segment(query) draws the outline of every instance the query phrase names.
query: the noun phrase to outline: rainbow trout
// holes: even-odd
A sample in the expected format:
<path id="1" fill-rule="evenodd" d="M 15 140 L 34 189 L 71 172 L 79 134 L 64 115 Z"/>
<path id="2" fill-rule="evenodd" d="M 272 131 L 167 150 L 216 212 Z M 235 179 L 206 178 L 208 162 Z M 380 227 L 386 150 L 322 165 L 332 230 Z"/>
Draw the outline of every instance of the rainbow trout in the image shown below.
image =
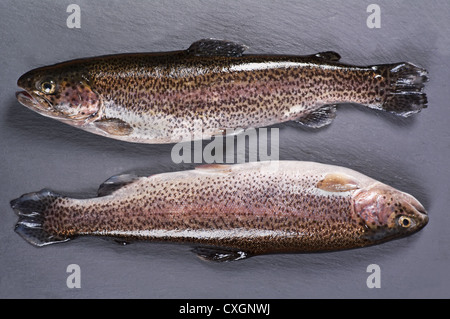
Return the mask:
<path id="1" fill-rule="evenodd" d="M 93 236 L 110 237 L 126 241 L 135 240 L 188 243 L 198 247 L 193 250 L 202 258 L 215 261 L 234 260 L 256 255 L 274 253 L 331 251 L 367 246 L 406 236 L 415 233 L 427 224 L 428 218 L 424 208 L 414 197 L 350 169 L 310 162 L 281 161 L 277 162 L 259 162 L 231 165 L 205 165 L 192 170 L 158 174 L 148 177 L 139 177 L 132 175 L 120 175 L 111 178 L 100 186 L 97 197 L 85 199 L 68 198 L 46 189 L 25 195 L 10 202 L 11 206 L 19 217 L 15 231 L 33 245 L 40 246 L 67 241 L 78 236 Z"/>
<path id="2" fill-rule="evenodd" d="M 424 83 L 428 79 L 426 70 L 410 63 L 401 63 L 365 66 L 356 66 L 339 63 L 340 55 L 332 51 L 305 56 L 269 55 L 243 55 L 245 46 L 231 42 L 208 39 L 195 42 L 187 50 L 159 53 L 121 54 L 75 60 L 35 69 L 21 76 L 17 84 L 25 91 L 15 93 L 19 102 L 34 111 L 87 131 L 120 140 L 141 143 L 172 143 L 227 134 L 251 127 L 256 128 L 289 121 L 296 121 L 310 127 L 318 128 L 331 123 L 335 116 L 336 103 L 356 103 L 372 108 L 389 112 L 405 117 L 418 112 L 427 105 L 426 95 L 423 91 Z"/>

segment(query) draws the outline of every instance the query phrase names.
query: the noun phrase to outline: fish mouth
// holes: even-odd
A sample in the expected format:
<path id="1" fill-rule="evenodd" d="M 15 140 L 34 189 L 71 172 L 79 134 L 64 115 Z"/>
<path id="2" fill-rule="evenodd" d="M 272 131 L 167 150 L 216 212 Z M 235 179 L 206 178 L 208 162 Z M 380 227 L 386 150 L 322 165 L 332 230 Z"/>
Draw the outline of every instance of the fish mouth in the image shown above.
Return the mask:
<path id="1" fill-rule="evenodd" d="M 20 103 L 30 109 L 38 113 L 51 117 L 57 117 L 58 112 L 55 112 L 50 102 L 45 98 L 24 90 L 16 92 L 16 97 L 19 102 Z"/>
<path id="2" fill-rule="evenodd" d="M 61 116 L 59 112 L 57 112 L 50 101 L 38 90 L 36 90 L 34 83 L 36 82 L 36 78 L 41 78 L 39 75 L 39 77 L 35 74 L 36 70 L 32 70 L 22 75 L 17 81 L 17 85 L 21 91 L 17 91 L 15 95 L 18 101 L 23 105 L 31 110 L 36 112 L 42 115 L 47 116 L 53 118 L 58 118 Z"/>
<path id="3" fill-rule="evenodd" d="M 33 107 L 37 104 L 38 104 L 37 100 L 33 98 L 33 96 L 26 91 L 19 91 L 17 92 L 16 93 L 16 97 L 19 102 L 24 105 L 28 107 Z"/>
<path id="4" fill-rule="evenodd" d="M 414 198 L 413 197 L 414 200 L 410 202 L 410 205 L 414 208 L 417 218 L 418 216 L 419 221 L 417 227 L 416 225 L 416 230 L 419 230 L 426 226 L 428 224 L 429 218 L 426 210 L 420 202 Z"/>
<path id="5" fill-rule="evenodd" d="M 417 231 L 421 229 L 427 225 L 429 220 L 429 218 L 426 210 L 424 207 L 416 198 L 409 194 L 402 192 L 398 195 L 403 199 L 403 206 L 412 212 L 411 216 L 414 216 L 415 220 L 415 225 L 411 229 L 412 232 Z"/>

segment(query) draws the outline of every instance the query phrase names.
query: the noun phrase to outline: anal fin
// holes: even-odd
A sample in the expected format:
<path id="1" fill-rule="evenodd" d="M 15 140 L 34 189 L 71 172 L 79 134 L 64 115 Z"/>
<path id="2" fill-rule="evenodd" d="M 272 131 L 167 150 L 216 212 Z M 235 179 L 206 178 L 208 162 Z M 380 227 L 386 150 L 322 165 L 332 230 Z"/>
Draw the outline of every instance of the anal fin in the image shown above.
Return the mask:
<path id="1" fill-rule="evenodd" d="M 324 105 L 318 109 L 311 112 L 303 116 L 295 121 L 301 124 L 313 128 L 319 128 L 328 125 L 333 121 L 336 116 L 336 105 Z"/>
<path id="2" fill-rule="evenodd" d="M 192 250 L 200 259 L 208 261 L 223 262 L 234 261 L 241 260 L 250 257 L 246 252 L 238 250 L 225 248 L 209 247 L 197 247 Z"/>

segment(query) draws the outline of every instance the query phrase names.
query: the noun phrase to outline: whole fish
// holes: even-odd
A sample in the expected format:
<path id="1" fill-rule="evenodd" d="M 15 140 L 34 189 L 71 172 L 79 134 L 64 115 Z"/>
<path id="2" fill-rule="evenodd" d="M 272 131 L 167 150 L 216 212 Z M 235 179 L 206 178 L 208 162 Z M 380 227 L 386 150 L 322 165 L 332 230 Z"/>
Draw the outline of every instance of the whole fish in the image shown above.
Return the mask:
<path id="1" fill-rule="evenodd" d="M 410 63 L 401 63 L 365 66 L 356 66 L 339 63 L 340 55 L 331 51 L 305 56 L 279 55 L 242 55 L 246 47 L 236 43 L 218 40 L 208 39 L 195 42 L 187 50 L 159 53 L 122 54 L 75 60 L 35 69 L 21 76 L 17 84 L 25 91 L 15 93 L 19 102 L 36 112 L 90 132 L 125 141 L 143 143 L 172 143 L 197 139 L 206 139 L 216 135 L 231 134 L 243 129 L 267 126 L 288 121 L 295 121 L 314 128 L 329 124 L 335 117 L 336 103 L 358 103 L 374 109 L 383 110 L 405 117 L 418 112 L 427 105 L 426 95 L 423 91 L 424 83 L 428 79 L 426 70 Z"/>
<path id="2" fill-rule="evenodd" d="M 125 241 L 140 240 L 196 244 L 195 252 L 202 258 L 219 261 L 243 259 L 250 256 L 272 253 L 331 251 L 367 246 L 406 236 L 416 232 L 427 224 L 428 217 L 424 208 L 414 197 L 350 169 L 311 162 L 280 161 L 276 162 L 259 162 L 231 165 L 205 165 L 192 170 L 158 174 L 148 177 L 139 177 L 132 175 L 120 175 L 111 178 L 100 186 L 97 197 L 85 199 L 68 198 L 46 189 L 39 192 L 27 194 L 11 202 L 11 206 L 19 217 L 15 231 L 33 245 L 40 246 L 67 241 L 78 236 L 94 236 L 109 237 Z"/>

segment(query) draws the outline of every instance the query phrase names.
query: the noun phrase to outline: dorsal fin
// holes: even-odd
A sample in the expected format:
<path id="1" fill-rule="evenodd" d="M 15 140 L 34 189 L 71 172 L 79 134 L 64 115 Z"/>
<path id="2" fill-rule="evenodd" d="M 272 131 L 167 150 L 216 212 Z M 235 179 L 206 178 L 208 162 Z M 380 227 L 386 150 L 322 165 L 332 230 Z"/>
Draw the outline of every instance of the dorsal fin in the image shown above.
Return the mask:
<path id="1" fill-rule="evenodd" d="M 97 195 L 100 197 L 110 195 L 116 191 L 140 178 L 138 176 L 134 174 L 123 174 L 121 175 L 117 175 L 110 178 L 101 184 L 98 190 Z"/>
<path id="2" fill-rule="evenodd" d="M 233 42 L 223 40 L 211 39 L 203 39 L 193 43 L 187 50 L 188 53 L 193 55 L 200 56 L 213 56 L 236 57 L 240 57 L 247 48 L 247 46 Z"/>
<path id="3" fill-rule="evenodd" d="M 317 183 L 317 188 L 325 191 L 332 192 L 346 192 L 351 190 L 355 190 L 359 188 L 358 182 L 350 176 L 340 173 L 333 173 L 326 175 L 324 179 L 323 179 Z"/>

